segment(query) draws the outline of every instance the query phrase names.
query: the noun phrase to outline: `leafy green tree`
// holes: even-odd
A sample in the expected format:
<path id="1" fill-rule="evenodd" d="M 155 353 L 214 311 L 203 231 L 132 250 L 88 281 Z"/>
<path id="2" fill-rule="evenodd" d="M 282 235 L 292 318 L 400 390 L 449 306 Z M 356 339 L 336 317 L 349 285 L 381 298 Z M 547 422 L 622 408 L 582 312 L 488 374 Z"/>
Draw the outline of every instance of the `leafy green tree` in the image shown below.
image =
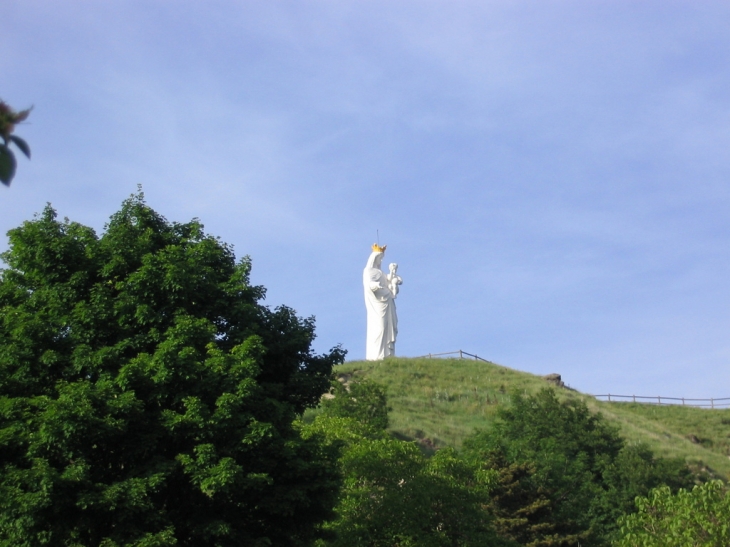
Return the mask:
<path id="1" fill-rule="evenodd" d="M 387 396 L 385 388 L 379 384 L 370 380 L 352 381 L 346 386 L 336 379 L 332 384 L 331 392 L 332 398 L 324 398 L 321 404 L 324 414 L 331 416 L 348 417 L 354 418 L 363 423 L 368 424 L 377 429 L 384 430 L 389 426 Z"/>
<path id="2" fill-rule="evenodd" d="M 461 458 L 451 449 L 440 450 L 431 458 L 426 457 L 415 444 L 394 439 L 385 432 L 354 418 L 320 414 L 311 425 L 305 426 L 305 435 L 314 434 L 324 436 L 341 450 L 339 465 L 345 482 L 336 508 L 337 518 L 326 526 L 334 536 L 320 545 L 334 547 L 390 547 L 394 546 L 443 547 L 494 546 L 513 545 L 495 535 L 491 517 L 485 504 L 494 481 L 494 472 L 484 471 Z"/>
<path id="3" fill-rule="evenodd" d="M 204 233 L 200 222 L 170 223 L 146 205 L 141 193 L 125 201 L 101 235 L 75 222 L 59 222 L 49 205 L 40 216 L 9 232 L 10 249 L 2 256 L 8 267 L 0 272 L 0 546 L 159 546 L 308 545 L 321 535 L 321 522 L 331 516 L 339 483 L 334 452 L 315 435 L 303 438 L 292 422 L 307 408 L 315 406 L 328 387 L 333 365 L 342 361 L 345 353 L 337 347 L 325 355 L 313 355 L 314 321 L 300 318 L 288 307 L 270 309 L 260 304 L 265 289 L 249 283 L 250 260 L 236 262 L 231 247 Z"/>
<path id="4" fill-rule="evenodd" d="M 721 481 L 711 481 L 704 484 L 695 486 L 691 490 L 681 489 L 673 495 L 668 485 L 652 490 L 647 497 L 637 497 L 636 504 L 638 512 L 620 518 L 620 538 L 613 544 L 617 547 L 727 547 L 730 543 L 730 493 Z"/>
<path id="5" fill-rule="evenodd" d="M 31 110 L 29 109 L 17 112 L 0 99 L 0 137 L 3 141 L 0 145 L 0 181 L 7 186 L 9 186 L 16 172 L 17 164 L 14 154 L 9 144 L 14 144 L 30 160 L 30 149 L 26 141 L 13 133 L 16 125 L 26 120 Z"/>
<path id="6" fill-rule="evenodd" d="M 678 458 L 655 458 L 652 452 L 645 444 L 638 444 L 625 444 L 615 459 L 606 463 L 603 468 L 601 478 L 602 496 L 594 501 L 594 509 L 603 530 L 614 532 L 617 529 L 616 523 L 621 516 L 636 511 L 634 500 L 638 496 L 646 496 L 651 489 L 665 485 L 675 492 L 680 488 L 691 487 L 695 479 L 684 461 Z"/>
<path id="7" fill-rule="evenodd" d="M 511 406 L 502 408 L 492 429 L 480 432 L 465 441 L 465 448 L 468 453 L 487 462 L 497 454 L 504 460 L 497 468 L 503 471 L 513 464 L 527 464 L 534 467 L 534 472 L 518 482 L 529 503 L 539 501 L 538 492 L 550 502 L 550 513 L 538 511 L 524 514 L 529 505 L 498 504 L 495 508 L 501 519 L 526 519 L 519 538 L 528 544 L 541 545 L 605 545 L 616 530 L 616 518 L 630 509 L 633 498 L 660 484 L 669 484 L 676 487 L 689 484 L 689 474 L 684 463 L 656 460 L 646 447 L 627 446 L 614 427 L 610 426 L 599 414 L 593 414 L 580 400 L 559 401 L 553 390 L 545 389 L 534 395 L 513 394 Z"/>
<path id="8" fill-rule="evenodd" d="M 487 468 L 498 472 L 496 485 L 490 493 L 488 500 L 488 507 L 495 517 L 495 529 L 501 537 L 512 540 L 519 544 L 529 547 L 548 547 L 577 544 L 586 537 L 587 533 L 567 534 L 563 532 L 553 518 L 553 502 L 546 488 L 536 478 L 536 468 L 533 462 L 509 462 L 501 452 L 496 451 L 489 454 L 484 463 Z"/>

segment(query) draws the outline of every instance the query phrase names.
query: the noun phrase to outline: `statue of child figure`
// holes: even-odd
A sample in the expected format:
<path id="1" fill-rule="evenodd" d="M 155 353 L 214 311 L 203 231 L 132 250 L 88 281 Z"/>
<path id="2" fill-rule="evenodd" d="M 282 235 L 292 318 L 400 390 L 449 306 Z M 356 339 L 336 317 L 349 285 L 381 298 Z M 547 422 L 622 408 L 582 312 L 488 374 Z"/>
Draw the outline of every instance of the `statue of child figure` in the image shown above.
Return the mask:
<path id="1" fill-rule="evenodd" d="M 397 275 L 398 263 L 390 263 L 389 266 L 389 274 L 387 274 L 387 282 L 394 299 L 396 298 L 399 291 L 399 287 L 403 282 L 401 277 Z"/>

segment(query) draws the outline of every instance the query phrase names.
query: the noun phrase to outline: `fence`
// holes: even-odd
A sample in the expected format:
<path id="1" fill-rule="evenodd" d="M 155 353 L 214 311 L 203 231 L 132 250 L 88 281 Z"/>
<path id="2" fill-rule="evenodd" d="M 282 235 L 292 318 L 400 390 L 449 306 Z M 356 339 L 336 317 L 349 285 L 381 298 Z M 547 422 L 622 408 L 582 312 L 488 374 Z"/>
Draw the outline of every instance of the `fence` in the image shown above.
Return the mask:
<path id="1" fill-rule="evenodd" d="M 452 355 L 458 355 L 458 359 L 464 359 L 464 356 L 472 357 L 474 360 L 478 360 L 486 362 L 490 362 L 488 360 L 473 354 L 468 353 L 461 350 L 456 351 L 452 352 L 428 354 L 421 357 L 422 358 L 427 358 L 442 357 Z"/>
<path id="2" fill-rule="evenodd" d="M 715 409 L 730 408 L 730 398 L 719 398 L 699 399 L 653 396 L 620 395 L 612 394 L 607 394 L 605 395 L 591 395 L 595 398 L 609 402 L 637 402 L 646 404 L 669 405 L 676 405 Z"/>
<path id="3" fill-rule="evenodd" d="M 730 397 L 726 398 L 718 398 L 700 399 L 653 396 L 620 395 L 612 394 L 606 394 L 604 395 L 588 395 L 597 399 L 609 402 L 635 402 L 646 404 L 669 405 L 676 405 L 715 409 L 730 408 Z M 486 359 L 462 350 L 442 353 L 432 353 L 422 356 L 422 358 L 433 358 L 451 356 L 458 356 L 459 359 L 471 358 L 486 362 L 491 362 Z"/>

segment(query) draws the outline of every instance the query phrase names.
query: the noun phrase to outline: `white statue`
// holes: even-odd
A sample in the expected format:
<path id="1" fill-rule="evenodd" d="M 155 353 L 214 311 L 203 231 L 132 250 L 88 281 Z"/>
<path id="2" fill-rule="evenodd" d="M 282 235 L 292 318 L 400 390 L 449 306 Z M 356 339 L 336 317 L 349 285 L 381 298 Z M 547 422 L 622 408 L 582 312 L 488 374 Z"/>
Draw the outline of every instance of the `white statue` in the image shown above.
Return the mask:
<path id="1" fill-rule="evenodd" d="M 394 299 L 398 297 L 399 287 L 403 283 L 401 277 L 397 275 L 398 263 L 390 263 L 389 266 L 389 274 L 387 275 L 388 285 L 390 289 Z"/>
<path id="2" fill-rule="evenodd" d="M 391 289 L 391 276 L 386 275 L 381 269 L 381 265 L 386 246 L 381 247 L 375 243 L 363 273 L 364 294 L 367 314 L 366 360 L 380 360 L 395 354 L 395 343 L 397 335 L 397 318 L 395 304 L 395 294 Z M 401 278 L 395 274 L 398 265 L 391 265 L 391 275 L 395 275 L 393 282 L 397 292 L 397 286 L 403 283 Z"/>

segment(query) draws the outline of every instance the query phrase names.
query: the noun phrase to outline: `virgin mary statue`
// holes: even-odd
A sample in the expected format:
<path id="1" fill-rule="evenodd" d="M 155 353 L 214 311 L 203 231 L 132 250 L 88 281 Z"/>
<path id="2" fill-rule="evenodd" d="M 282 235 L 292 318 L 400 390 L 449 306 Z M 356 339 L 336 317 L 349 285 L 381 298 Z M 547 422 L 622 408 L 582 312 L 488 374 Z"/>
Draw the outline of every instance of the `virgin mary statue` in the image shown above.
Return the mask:
<path id="1" fill-rule="evenodd" d="M 386 357 L 394 355 L 397 332 L 397 319 L 394 296 L 389 287 L 387 276 L 380 268 L 386 247 L 374 244 L 363 273 L 364 294 L 367 314 L 366 360 L 381 360 Z"/>

